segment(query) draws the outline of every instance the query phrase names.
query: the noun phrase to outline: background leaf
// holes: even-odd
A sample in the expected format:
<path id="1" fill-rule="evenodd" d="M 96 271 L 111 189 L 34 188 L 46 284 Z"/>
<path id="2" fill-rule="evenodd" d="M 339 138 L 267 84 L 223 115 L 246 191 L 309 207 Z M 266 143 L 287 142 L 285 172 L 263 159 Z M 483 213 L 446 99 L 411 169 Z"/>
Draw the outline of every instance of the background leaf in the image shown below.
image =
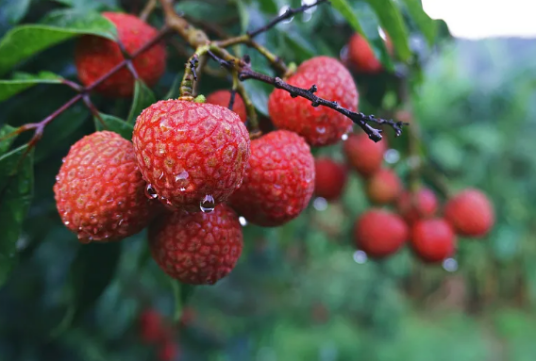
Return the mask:
<path id="1" fill-rule="evenodd" d="M 100 117 L 105 124 L 103 125 L 99 119 L 95 118 L 95 123 L 97 130 L 109 130 L 115 132 L 119 134 L 124 138 L 128 140 L 132 140 L 133 125 L 117 117 L 110 115 L 100 113 Z"/>
<path id="2" fill-rule="evenodd" d="M 134 96 L 132 102 L 131 108 L 129 114 L 127 118 L 127 123 L 134 124 L 138 115 L 146 108 L 157 101 L 151 89 L 146 86 L 142 81 L 136 81 L 135 86 Z"/>
<path id="3" fill-rule="evenodd" d="M 433 46 L 436 36 L 438 28 L 438 23 L 429 17 L 429 16 L 424 10 L 421 3 L 421 0 L 403 0 L 408 12 L 415 23 L 427 41 L 429 46 Z"/>
<path id="4" fill-rule="evenodd" d="M 34 75 L 25 73 L 15 73 L 12 80 L 0 80 L 0 101 L 5 100 L 35 85 L 40 84 L 62 84 L 62 78 L 54 73 L 44 71 Z"/>

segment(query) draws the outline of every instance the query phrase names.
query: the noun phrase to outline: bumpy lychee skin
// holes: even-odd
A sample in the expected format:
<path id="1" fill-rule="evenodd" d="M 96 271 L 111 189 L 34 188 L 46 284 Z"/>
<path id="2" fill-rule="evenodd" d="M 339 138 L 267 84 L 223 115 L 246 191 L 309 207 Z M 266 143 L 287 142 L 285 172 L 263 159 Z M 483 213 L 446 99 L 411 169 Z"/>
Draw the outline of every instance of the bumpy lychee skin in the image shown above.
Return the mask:
<path id="1" fill-rule="evenodd" d="M 231 272 L 241 254 L 243 243 L 242 229 L 236 214 L 230 207 L 224 204 L 219 204 L 211 213 L 189 213 L 181 211 L 167 214 L 149 227 L 149 240 L 152 256 L 161 268 L 170 276 L 184 283 L 196 285 L 207 284 L 213 284 L 227 275 Z"/>
<path id="2" fill-rule="evenodd" d="M 402 185 L 399 177 L 392 169 L 381 169 L 376 173 L 367 181 L 366 192 L 369 199 L 372 203 L 380 205 L 390 204 L 397 200 L 402 190 Z"/>
<path id="3" fill-rule="evenodd" d="M 443 219 L 437 218 L 433 219 L 421 220 L 415 223 L 411 230 L 411 239 L 410 243 L 412 248 L 419 258 L 426 262 L 433 263 L 440 262 L 454 254 L 456 245 L 456 238 L 454 232 L 449 224 Z"/>
<path id="4" fill-rule="evenodd" d="M 80 81 L 87 87 L 103 76 L 125 59 L 117 43 L 101 37 L 90 35 L 85 35 L 78 40 L 75 51 L 75 61 Z M 157 35 L 158 31 L 135 16 L 120 13 L 104 12 L 103 16 L 115 24 L 119 40 L 128 54 L 133 54 Z M 141 79 L 149 86 L 153 86 L 164 73 L 166 65 L 166 51 L 163 43 L 159 43 L 136 57 L 133 61 L 134 68 Z M 124 67 L 95 88 L 97 92 L 110 97 L 129 97 L 133 94 L 134 86 L 134 77 L 128 69 Z"/>
<path id="5" fill-rule="evenodd" d="M 340 198 L 347 180 L 347 170 L 345 166 L 336 162 L 331 159 L 323 157 L 325 158 L 321 158 L 315 159 L 315 188 L 314 193 L 316 196 L 324 198 L 329 201 L 332 201 Z"/>
<path id="6" fill-rule="evenodd" d="M 351 166 L 363 177 L 369 177 L 378 171 L 382 164 L 384 154 L 386 150 L 386 142 L 383 140 L 379 142 L 375 142 L 370 139 L 367 134 L 363 133 L 351 134 L 344 143 L 343 146 L 344 153 Z"/>
<path id="7" fill-rule="evenodd" d="M 243 185 L 231 196 L 231 205 L 250 222 L 264 227 L 279 226 L 295 218 L 306 208 L 314 190 L 315 169 L 314 160 L 309 147 L 302 137 L 292 132 L 279 129 L 251 142 L 251 155 Z"/>
<path id="8" fill-rule="evenodd" d="M 310 145 L 317 146 L 323 146 L 333 144 L 341 140 L 341 137 L 352 130 L 352 121 L 348 118 L 332 109 L 321 106 L 315 107 L 311 106 L 311 102 L 303 98 L 292 98 L 288 92 L 276 88 L 269 97 L 268 107 L 270 116 L 275 126 L 281 129 L 293 131 L 303 136 Z M 338 102 L 341 106 L 352 111 L 357 111 L 358 101 L 358 94 L 356 86 L 350 73 L 338 60 L 324 56 L 319 56 L 304 62 L 287 81 L 291 85 L 307 89 L 316 84 L 318 88 L 317 96 L 330 100 Z"/>
<path id="9" fill-rule="evenodd" d="M 420 219 L 424 219 L 433 217 L 437 211 L 438 207 L 438 201 L 434 192 L 427 188 L 422 188 L 413 193 L 408 191 L 402 193 L 398 199 L 397 204 L 397 209 L 399 213 L 409 224 L 413 224 Z"/>
<path id="10" fill-rule="evenodd" d="M 54 186 L 55 198 L 58 211 L 63 222 L 69 229 L 77 234 L 80 242 L 87 243 L 91 241 L 110 241 L 122 239 L 141 231 L 148 223 L 156 210 L 155 206 L 145 195 L 146 184 L 142 178 L 135 156 L 132 144 L 115 133 L 107 131 L 94 133 L 81 139 L 72 146 L 61 167 Z"/>
<path id="11" fill-rule="evenodd" d="M 380 209 L 373 209 L 364 213 L 357 219 L 354 230 L 354 239 L 357 247 L 367 253 L 367 255 L 373 258 L 382 258 L 392 254 L 399 250 L 407 240 L 409 235 L 409 231 L 408 227 L 401 217 L 388 211 Z"/>
<path id="12" fill-rule="evenodd" d="M 454 229 L 457 234 L 472 237 L 481 237 L 487 234 L 493 226 L 495 221 L 494 208 L 486 195 L 477 189 L 466 189 L 449 200 L 445 206 L 444 216 Z"/>
<path id="13" fill-rule="evenodd" d="M 235 112 L 217 105 L 176 100 L 158 101 L 146 109 L 138 116 L 133 135 L 134 147 L 139 166 L 144 178 L 149 184 L 149 191 L 164 204 L 173 209 L 181 209 L 190 212 L 198 212 L 202 203 L 208 208 L 225 201 L 240 185 L 244 176 L 250 152 L 250 143 L 248 131 Z"/>
<path id="14" fill-rule="evenodd" d="M 373 74 L 381 72 L 383 68 L 381 63 L 376 57 L 371 47 L 365 38 L 356 33 L 351 38 L 348 45 L 348 59 L 353 66 L 360 72 L 369 74 Z M 392 44 L 388 36 L 387 38 L 386 45 L 389 53 L 392 53 Z"/>
<path id="15" fill-rule="evenodd" d="M 231 96 L 231 92 L 227 90 L 218 90 L 208 95 L 206 99 L 206 103 L 214 104 L 219 105 L 225 107 L 229 106 Z M 235 94 L 235 98 L 232 110 L 239 115 L 240 119 L 245 123 L 247 120 L 247 114 L 244 102 L 239 94 Z"/>

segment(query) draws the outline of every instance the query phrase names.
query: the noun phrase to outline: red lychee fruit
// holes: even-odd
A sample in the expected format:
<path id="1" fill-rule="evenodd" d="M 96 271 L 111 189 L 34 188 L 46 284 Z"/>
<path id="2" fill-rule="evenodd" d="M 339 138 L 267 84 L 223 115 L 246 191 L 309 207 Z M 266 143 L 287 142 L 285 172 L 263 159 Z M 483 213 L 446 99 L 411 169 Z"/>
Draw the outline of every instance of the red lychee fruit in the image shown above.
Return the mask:
<path id="1" fill-rule="evenodd" d="M 431 263 L 440 262 L 454 254 L 456 243 L 456 238 L 451 226 L 443 219 L 437 218 L 433 219 L 419 220 L 412 226 L 410 243 L 414 251 L 423 261 Z"/>
<path id="2" fill-rule="evenodd" d="M 402 247 L 407 240 L 409 235 L 409 231 L 408 227 L 401 217 L 388 211 L 380 209 L 371 209 L 360 216 L 357 220 L 354 230 L 354 239 L 357 247 L 367 253 L 368 256 L 374 258 L 382 258 L 394 253 Z"/>
<path id="3" fill-rule="evenodd" d="M 176 343 L 173 342 L 173 340 L 166 340 L 163 344 L 159 346 L 158 351 L 158 360 L 161 361 L 172 361 L 176 359 L 179 353 L 179 349 Z"/>
<path id="4" fill-rule="evenodd" d="M 342 136 L 350 132 L 352 128 L 352 120 L 332 109 L 322 106 L 313 107 L 310 101 L 300 97 L 294 98 L 285 90 L 275 89 L 269 97 L 268 106 L 270 117 L 277 128 L 293 131 L 304 137 L 307 142 L 314 146 L 323 146 L 333 144 L 341 140 Z M 338 60 L 324 56 L 319 56 L 304 62 L 287 81 L 291 85 L 302 88 L 309 89 L 312 85 L 316 85 L 318 89 L 317 95 L 322 98 L 337 102 L 343 107 L 352 111 L 357 111 L 358 101 L 358 94 L 356 86 L 350 73 Z"/>
<path id="5" fill-rule="evenodd" d="M 264 227 L 279 226 L 297 217 L 306 207 L 313 193 L 315 174 L 314 159 L 307 144 L 302 137 L 293 132 L 280 130 L 268 134 L 251 142 L 251 155 L 242 186 L 231 196 L 231 205 L 250 222 Z"/>
<path id="6" fill-rule="evenodd" d="M 351 38 L 348 45 L 348 61 L 355 67 L 357 71 L 364 73 L 371 74 L 379 73 L 383 68 L 366 39 L 360 35 L 356 33 Z M 393 50 L 390 38 L 387 35 L 386 40 L 386 45 L 389 53 L 392 54 Z"/>
<path id="7" fill-rule="evenodd" d="M 183 308 L 182 314 L 180 318 L 180 324 L 184 326 L 186 326 L 190 325 L 195 321 L 196 317 L 196 311 L 191 307 L 188 306 Z"/>
<path id="8" fill-rule="evenodd" d="M 314 192 L 316 196 L 324 198 L 329 201 L 338 199 L 342 193 L 347 180 L 347 171 L 345 166 L 334 161 L 328 158 L 319 158 L 315 160 L 315 185 Z"/>
<path id="9" fill-rule="evenodd" d="M 108 39 L 92 35 L 85 35 L 78 40 L 75 51 L 75 62 L 80 80 L 85 86 L 89 86 L 102 77 L 125 59 L 118 44 Z M 116 27 L 119 40 L 128 54 L 132 55 L 157 35 L 158 31 L 140 19 L 132 15 L 105 11 L 102 15 L 113 23 Z M 163 43 L 159 43 L 135 57 L 133 64 L 139 77 L 149 86 L 154 86 L 165 71 L 166 65 L 166 50 Z M 131 97 L 134 90 L 134 78 L 128 68 L 124 67 L 104 81 L 95 88 L 97 92 L 110 97 Z"/>
<path id="10" fill-rule="evenodd" d="M 451 225 L 457 234 L 472 237 L 481 237 L 487 234 L 493 226 L 495 221 L 494 209 L 490 201 L 486 195 L 479 190 L 475 189 L 466 189 L 449 200 L 446 204 L 444 214 L 446 219 Z"/>
<path id="11" fill-rule="evenodd" d="M 438 202 L 435 193 L 431 190 L 427 188 L 422 188 L 413 193 L 408 191 L 402 193 L 398 199 L 397 204 L 397 209 L 400 215 L 410 224 L 412 224 L 418 220 L 433 217 L 437 211 L 438 207 Z"/>
<path id="12" fill-rule="evenodd" d="M 369 138 L 367 134 L 363 133 L 358 134 L 353 134 L 349 135 L 348 139 L 344 142 L 343 147 L 344 153 L 351 166 L 363 177 L 369 177 L 378 171 L 382 164 L 384 154 L 386 150 L 386 142 L 383 140 L 379 142 L 375 142 Z"/>
<path id="13" fill-rule="evenodd" d="M 142 340 L 146 343 L 155 343 L 161 340 L 164 336 L 163 331 L 162 316 L 155 310 L 151 309 L 147 309 L 142 312 L 139 319 L 140 327 L 140 336 Z"/>
<path id="14" fill-rule="evenodd" d="M 219 105 L 225 107 L 229 106 L 231 96 L 231 92 L 227 90 L 218 90 L 208 95 L 206 99 L 206 103 L 214 104 Z M 247 113 L 244 102 L 239 94 L 235 94 L 235 98 L 232 110 L 239 115 L 240 119 L 245 123 L 247 120 Z"/>
<path id="15" fill-rule="evenodd" d="M 380 205 L 389 204 L 397 200 L 402 190 L 402 185 L 399 177 L 393 170 L 384 168 L 385 169 L 381 169 L 370 178 L 367 180 L 366 191 L 368 197 L 371 202 Z"/>
<path id="16" fill-rule="evenodd" d="M 149 227 L 149 242 L 152 256 L 161 268 L 170 276 L 184 283 L 196 285 L 207 284 L 213 284 L 229 274 L 235 266 L 237 261 L 241 254 L 243 243 L 242 230 L 237 216 L 231 208 L 223 203 L 215 207 L 213 212 L 207 213 L 189 213 L 182 211 L 170 213 L 157 220 Z"/>
<path id="17" fill-rule="evenodd" d="M 181 209 L 190 212 L 210 210 L 217 204 L 224 202 L 240 185 L 244 176 L 250 152 L 250 143 L 248 131 L 235 112 L 217 105 L 177 100 L 168 100 L 155 103 L 146 109 L 138 116 L 133 134 L 133 141 L 137 159 L 144 178 L 149 184 L 149 193 L 171 209 Z"/>
<path id="18" fill-rule="evenodd" d="M 135 156 L 132 143 L 115 133 L 107 131 L 94 133 L 81 139 L 72 146 L 61 167 L 54 186 L 54 190 L 57 209 L 64 224 L 77 235 L 80 242 L 85 243 L 91 242 L 119 240 L 139 232 L 146 226 L 153 216 L 157 208 L 145 195 L 146 184 L 142 178 Z"/>

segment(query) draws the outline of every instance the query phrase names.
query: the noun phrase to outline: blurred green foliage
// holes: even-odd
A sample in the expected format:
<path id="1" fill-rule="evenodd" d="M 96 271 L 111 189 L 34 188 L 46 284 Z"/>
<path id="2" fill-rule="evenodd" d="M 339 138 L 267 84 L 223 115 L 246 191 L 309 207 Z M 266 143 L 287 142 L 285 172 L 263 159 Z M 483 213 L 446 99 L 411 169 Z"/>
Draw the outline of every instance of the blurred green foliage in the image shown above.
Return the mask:
<path id="1" fill-rule="evenodd" d="M 445 42 L 449 35 L 445 23 L 428 18 L 418 0 L 332 0 L 332 5 L 318 7 L 259 36 L 258 40 L 288 62 L 298 63 L 319 54 L 338 57 L 354 30 L 366 35 L 389 72 L 375 76 L 357 75 L 361 111 L 388 116 L 398 109 L 414 110 L 414 127 L 419 127 L 426 164 L 454 190 L 470 186 L 482 188 L 494 201 L 498 223 L 490 236 L 480 241 L 461 239 L 456 273 L 418 263 L 407 249 L 381 263 L 359 259 L 351 243 L 351 229 L 357 215 L 369 207 L 361 182 L 353 173 L 342 200 L 320 211 L 311 206 L 300 218 L 279 229 L 244 228 L 245 250 L 236 270 L 214 287 L 197 287 L 187 304 L 197 312 L 194 321 L 177 334 L 182 360 L 348 360 L 389 361 L 394 360 L 521 361 L 534 359 L 536 283 L 534 229 L 532 218 L 536 195 L 532 182 L 536 175 L 534 149 L 536 105 L 536 47 L 530 41 L 515 39 Z M 0 256 L 0 360 L 153 360 L 155 351 L 141 343 L 136 322 L 141 309 L 154 306 L 175 324 L 187 291 L 166 277 L 149 257 L 145 232 L 116 244 L 81 246 L 61 223 L 54 205 L 52 187 L 62 159 L 75 140 L 102 127 L 81 104 L 70 108 L 48 126 L 41 141 L 19 168 L 19 160 L 31 135 L 23 133 L 14 141 L 3 138 L 17 126 L 42 120 L 74 95 L 72 90 L 57 84 L 58 77 L 77 80 L 72 58 L 74 36 L 85 33 L 114 37 L 114 29 L 95 12 L 120 9 L 140 13 L 144 1 L 92 0 L 0 0 L 0 100 Z M 230 35 L 259 27 L 277 15 L 283 6 L 300 7 L 301 1 L 266 0 L 206 1 L 180 0 L 175 8 L 191 18 L 218 24 Z M 93 96 L 105 126 L 128 138 L 136 115 L 153 100 L 176 96 L 177 81 L 182 75 L 185 56 L 171 47 L 167 73 L 153 90 L 137 83 L 134 99 L 113 101 Z M 244 83 L 259 113 L 267 115 L 266 100 L 272 88 L 258 82 Z M 390 133 L 388 142 L 402 156 L 393 166 L 405 177 L 408 172 L 408 136 L 394 139 Z M 230 88 L 230 81 L 203 75 L 200 91 L 205 94 L 217 89 Z M 264 59 L 246 47 L 236 47 L 236 54 L 250 53 L 255 70 L 274 74 Z M 389 58 L 379 31 L 380 25 L 393 38 L 396 58 Z M 342 161 L 341 145 L 313 151 Z M 150 19 L 151 24 L 161 25 L 162 19 L 158 11 Z M 423 180 L 434 188 L 434 179 L 425 174 Z"/>

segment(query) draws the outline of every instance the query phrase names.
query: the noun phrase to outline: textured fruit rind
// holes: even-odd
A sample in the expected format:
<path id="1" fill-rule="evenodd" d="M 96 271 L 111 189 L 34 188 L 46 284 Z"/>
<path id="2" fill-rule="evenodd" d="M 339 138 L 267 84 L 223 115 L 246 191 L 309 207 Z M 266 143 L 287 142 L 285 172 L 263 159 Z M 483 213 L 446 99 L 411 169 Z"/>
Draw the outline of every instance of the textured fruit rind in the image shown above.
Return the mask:
<path id="1" fill-rule="evenodd" d="M 176 100 L 158 101 L 146 109 L 138 116 L 134 129 L 133 141 L 137 159 L 144 178 L 150 185 L 155 195 L 167 206 L 193 212 L 200 212 L 200 204 L 207 196 L 211 196 L 216 204 L 224 202 L 240 185 L 244 176 L 250 153 L 250 143 L 248 131 L 235 112 L 217 105 Z"/>
<path id="2" fill-rule="evenodd" d="M 75 61 L 80 81 L 87 87 L 103 76 L 125 59 L 118 44 L 108 39 L 91 35 L 85 35 L 78 40 L 75 51 Z M 127 14 L 107 12 L 101 14 L 116 25 L 118 37 L 128 54 L 132 54 L 142 47 L 157 35 L 158 31 L 137 17 Z M 153 86 L 166 70 L 166 50 L 163 43 L 159 43 L 139 55 L 133 60 L 133 64 L 139 77 L 149 86 Z M 104 95 L 112 97 L 129 97 L 133 94 L 134 86 L 134 77 L 127 68 L 123 68 L 96 87 L 96 91 Z"/>
<path id="3" fill-rule="evenodd" d="M 158 264 L 168 275 L 185 283 L 197 285 L 204 284 L 213 284 L 230 273 L 235 266 L 243 248 L 243 239 L 242 230 L 236 213 L 228 206 L 220 203 L 211 213 L 197 213 L 177 212 L 169 213 L 156 221 L 149 227 L 149 240 L 152 256 Z"/>
<path id="4" fill-rule="evenodd" d="M 387 211 L 379 209 L 373 209 L 364 213 L 357 219 L 354 230 L 354 239 L 357 247 L 367 253 L 370 257 L 377 258 L 382 258 L 394 253 L 404 245 L 408 238 L 409 234 L 409 229 L 401 217 L 397 215 Z"/>
<path id="5" fill-rule="evenodd" d="M 411 232 L 411 240 L 410 242 L 413 250 L 422 260 L 431 263 L 440 262 L 454 254 L 456 245 L 456 237 L 450 225 L 443 219 L 438 218 L 436 219 L 420 220 L 413 225 Z"/>
<path id="6" fill-rule="evenodd" d="M 363 177 L 369 177 L 378 171 L 382 164 L 384 155 L 386 148 L 386 144 L 385 139 L 379 142 L 375 142 L 369 139 L 368 135 L 364 133 L 358 134 L 351 134 L 343 145 L 343 150 L 348 161 L 353 168 Z"/>
<path id="7" fill-rule="evenodd" d="M 366 186 L 367 195 L 372 202 L 379 205 L 390 204 L 396 200 L 402 191 L 402 184 L 397 174 L 392 169 L 381 169 L 369 179 Z"/>
<path id="8" fill-rule="evenodd" d="M 434 192 L 427 188 L 422 188 L 417 191 L 412 193 L 407 191 L 401 194 L 397 202 L 397 209 L 400 214 L 408 223 L 412 224 L 420 219 L 430 218 L 430 217 L 434 216 L 438 208 L 438 203 L 437 198 Z"/>
<path id="9" fill-rule="evenodd" d="M 348 118 L 332 109 L 323 106 L 313 107 L 310 101 L 302 97 L 292 98 L 290 94 L 284 90 L 276 89 L 270 94 L 268 105 L 270 117 L 277 128 L 293 131 L 304 137 L 307 142 L 314 146 L 330 145 L 340 141 L 342 136 L 352 131 L 352 121 Z M 311 59 L 300 65 L 294 75 L 286 81 L 291 85 L 307 89 L 316 84 L 318 89 L 317 95 L 325 99 L 338 102 L 343 107 L 352 111 L 357 111 L 358 101 L 358 92 L 352 77 L 348 70 L 337 60 L 326 56 L 320 56 Z"/>
<path id="10" fill-rule="evenodd" d="M 279 226 L 297 217 L 306 207 L 313 193 L 315 174 L 314 159 L 307 144 L 304 139 L 295 133 L 279 129 L 251 142 L 251 154 L 243 184 L 232 196 L 230 201 L 232 206 L 250 222 L 262 226 Z"/>
<path id="11" fill-rule="evenodd" d="M 208 95 L 206 99 L 206 103 L 214 104 L 219 105 L 228 108 L 231 96 L 231 92 L 227 90 L 218 90 Z M 236 112 L 244 124 L 247 120 L 247 114 L 244 102 L 239 94 L 235 94 L 235 98 L 232 111 Z"/>
<path id="12" fill-rule="evenodd" d="M 319 158 L 315 160 L 315 188 L 314 192 L 316 196 L 324 198 L 329 201 L 338 199 L 342 193 L 347 180 L 347 171 L 344 165 L 338 163 L 328 158 Z"/>
<path id="13" fill-rule="evenodd" d="M 476 189 L 466 189 L 455 196 L 446 203 L 444 213 L 447 220 L 459 235 L 474 237 L 481 237 L 487 234 L 491 229 L 495 221 L 494 209 L 491 203 L 485 194 Z"/>
<path id="14" fill-rule="evenodd" d="M 92 241 L 111 241 L 127 237 L 140 231 L 147 225 L 157 208 L 145 195 L 146 184 L 143 179 L 136 161 L 132 143 L 115 133 L 107 131 L 94 133 L 81 139 L 72 146 L 60 169 L 54 189 L 57 208 L 63 222 L 69 229 L 77 234 L 80 241 L 86 243 Z"/>

